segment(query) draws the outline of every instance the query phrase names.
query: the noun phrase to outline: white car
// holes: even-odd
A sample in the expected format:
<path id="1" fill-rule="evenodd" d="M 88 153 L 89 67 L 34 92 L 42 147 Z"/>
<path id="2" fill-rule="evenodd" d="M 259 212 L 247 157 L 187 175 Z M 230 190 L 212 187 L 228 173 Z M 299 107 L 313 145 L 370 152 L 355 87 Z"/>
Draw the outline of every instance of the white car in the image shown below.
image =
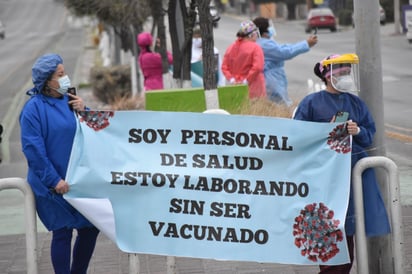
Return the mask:
<path id="1" fill-rule="evenodd" d="M 5 38 L 5 27 L 1 21 L 0 22 L 0 38 L 3 39 Z"/>

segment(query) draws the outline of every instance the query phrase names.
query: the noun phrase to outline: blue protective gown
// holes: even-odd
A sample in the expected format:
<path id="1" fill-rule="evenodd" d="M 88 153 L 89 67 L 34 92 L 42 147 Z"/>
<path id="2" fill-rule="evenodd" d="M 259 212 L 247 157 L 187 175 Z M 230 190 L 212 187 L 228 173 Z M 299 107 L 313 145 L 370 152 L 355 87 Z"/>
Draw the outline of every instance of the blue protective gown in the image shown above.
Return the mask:
<path id="1" fill-rule="evenodd" d="M 274 40 L 266 38 L 261 38 L 256 41 L 262 47 L 264 54 L 264 73 L 266 85 L 266 90 L 268 98 L 273 101 L 278 103 L 282 103 L 289 105 L 293 104 L 288 95 L 288 83 L 284 67 L 285 60 L 291 59 L 300 54 L 307 52 L 310 48 L 306 40 L 293 44 L 279 44 Z"/>
<path id="2" fill-rule="evenodd" d="M 73 141 L 76 130 L 76 118 L 73 112 L 69 108 L 67 94 L 62 98 L 54 98 L 46 96 L 42 94 L 36 94 L 31 97 L 25 105 L 20 115 L 21 136 L 22 150 L 26 157 L 28 164 L 28 174 L 27 179 L 35 195 L 37 213 L 42 222 L 48 230 L 54 230 L 62 228 L 81 228 L 87 226 L 91 226 L 91 223 L 86 219 L 63 198 L 62 195 L 53 193 L 52 191 L 60 180 L 65 178 Z"/>
<path id="3" fill-rule="evenodd" d="M 374 121 L 368 110 L 366 104 L 356 95 L 348 93 L 333 94 L 324 90 L 314 93 L 305 97 L 299 104 L 293 119 L 308 121 L 329 123 L 334 115 L 339 111 L 345 111 L 349 113 L 349 120 L 356 122 L 361 130 L 358 135 L 353 136 L 352 153 L 352 169 L 359 159 L 361 159 L 368 156 L 365 149 L 372 145 L 373 137 L 376 131 Z M 367 169 L 362 173 L 364 207 L 365 215 L 365 228 L 367 236 L 376 236 L 390 233 L 390 227 L 386 209 L 377 184 L 375 174 L 373 169 Z M 348 208 L 345 225 L 346 235 L 352 235 L 355 233 L 355 219 L 353 195 L 351 188 Z"/>

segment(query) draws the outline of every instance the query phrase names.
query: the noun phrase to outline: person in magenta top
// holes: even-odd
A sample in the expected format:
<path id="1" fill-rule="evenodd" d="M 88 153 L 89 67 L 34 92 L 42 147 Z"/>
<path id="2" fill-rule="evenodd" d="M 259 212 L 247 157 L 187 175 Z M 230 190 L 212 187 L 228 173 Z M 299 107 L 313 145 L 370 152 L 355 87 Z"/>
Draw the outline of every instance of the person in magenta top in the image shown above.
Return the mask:
<path id="1" fill-rule="evenodd" d="M 152 35 L 147 32 L 141 32 L 137 37 L 137 43 L 140 48 L 140 53 L 138 59 L 140 68 L 141 68 L 144 78 L 144 91 L 163 89 L 163 78 L 162 59 L 160 53 L 152 51 L 153 39 Z M 169 65 L 173 63 L 173 58 L 171 53 L 167 51 Z"/>
<path id="2" fill-rule="evenodd" d="M 255 42 L 259 37 L 259 31 L 252 21 L 248 20 L 241 23 L 240 28 L 237 34 L 237 38 L 235 42 L 229 46 L 225 53 L 222 64 L 222 71 L 226 78 L 230 84 L 247 84 L 249 88 L 249 98 L 253 98 L 266 97 L 265 81 L 263 72 L 264 66 L 264 56 L 262 48 Z"/>

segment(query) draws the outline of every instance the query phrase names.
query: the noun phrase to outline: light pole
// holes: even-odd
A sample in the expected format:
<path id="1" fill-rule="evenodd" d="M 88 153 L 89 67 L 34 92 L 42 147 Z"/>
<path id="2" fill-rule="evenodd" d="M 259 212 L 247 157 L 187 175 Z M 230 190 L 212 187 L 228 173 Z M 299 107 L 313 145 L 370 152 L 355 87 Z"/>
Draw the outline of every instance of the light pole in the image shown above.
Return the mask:
<path id="1" fill-rule="evenodd" d="M 379 5 L 377 0 L 354 0 L 355 35 L 356 49 L 360 62 L 359 66 L 360 70 L 360 96 L 366 103 L 375 121 L 376 129 L 373 146 L 370 154 L 374 156 L 385 156 L 384 121 L 382 74 L 382 69 L 380 39 L 380 23 L 377 14 L 379 14 Z M 378 273 L 393 274 L 392 260 L 393 256 L 393 252 L 391 246 L 391 235 L 387 236 L 368 238 L 369 273 Z M 387 202 L 389 197 L 386 174 L 382 170 L 376 169 L 376 173 L 383 199 Z"/>

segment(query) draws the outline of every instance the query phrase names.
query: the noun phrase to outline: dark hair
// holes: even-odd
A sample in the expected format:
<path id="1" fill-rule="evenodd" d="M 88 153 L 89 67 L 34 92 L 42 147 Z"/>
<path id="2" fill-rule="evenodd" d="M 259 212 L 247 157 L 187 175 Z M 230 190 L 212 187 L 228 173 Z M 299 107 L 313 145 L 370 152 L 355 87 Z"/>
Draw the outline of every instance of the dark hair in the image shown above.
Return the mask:
<path id="1" fill-rule="evenodd" d="M 52 72 L 47 78 L 44 85 L 42 90 L 39 92 L 43 92 L 41 93 L 48 95 L 50 94 L 50 87 L 46 84 L 50 81 L 51 81 L 55 72 Z"/>
<path id="2" fill-rule="evenodd" d="M 330 70 L 326 67 L 328 66 L 324 66 L 322 71 L 322 73 L 320 69 L 321 67 L 321 63 L 319 62 L 315 64 L 314 69 L 314 74 L 320 78 L 326 85 L 327 83 L 325 76 L 324 75 Z"/>
<path id="3" fill-rule="evenodd" d="M 269 24 L 269 19 L 262 17 L 258 17 L 254 19 L 253 22 L 259 30 L 260 34 L 261 35 L 266 32 L 268 32 Z"/>
<path id="4" fill-rule="evenodd" d="M 246 34 L 240 31 L 238 31 L 236 35 L 236 37 L 243 38 L 247 37 L 249 34 Z"/>

